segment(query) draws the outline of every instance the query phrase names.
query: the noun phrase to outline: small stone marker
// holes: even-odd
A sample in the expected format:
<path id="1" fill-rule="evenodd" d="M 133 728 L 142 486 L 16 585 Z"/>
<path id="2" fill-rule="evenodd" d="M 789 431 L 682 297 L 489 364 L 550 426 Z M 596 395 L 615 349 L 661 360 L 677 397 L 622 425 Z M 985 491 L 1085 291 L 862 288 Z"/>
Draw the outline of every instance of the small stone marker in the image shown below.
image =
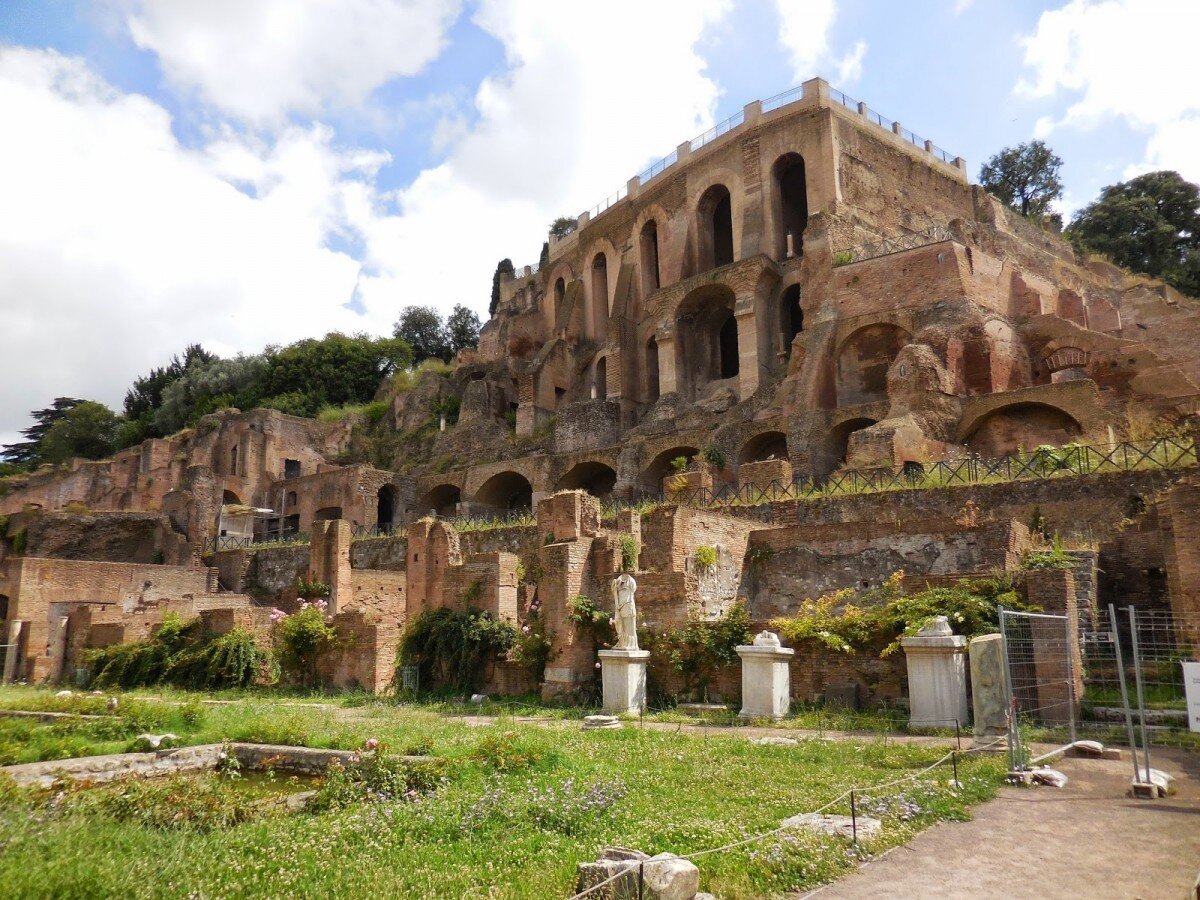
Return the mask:
<path id="1" fill-rule="evenodd" d="M 859 815 L 852 820 L 852 816 L 806 813 L 791 817 L 784 821 L 783 826 L 789 828 L 801 828 L 820 834 L 852 838 L 856 833 L 859 840 L 870 839 L 879 835 L 883 826 L 879 819 Z"/>
<path id="2" fill-rule="evenodd" d="M 577 868 L 576 892 L 580 893 L 598 885 L 610 878 L 615 879 L 588 895 L 608 900 L 695 900 L 699 886 L 699 869 L 692 863 L 667 852 L 652 857 L 640 851 L 623 848 L 606 848 L 596 862 L 580 863 Z"/>
<path id="3" fill-rule="evenodd" d="M 1000 634 L 990 634 L 973 638 L 969 644 L 969 653 L 974 734 L 976 738 L 1006 736 L 1008 727 L 1007 672 L 1003 638 Z"/>
<path id="4" fill-rule="evenodd" d="M 623 727 L 621 721 L 618 717 L 608 715 L 598 714 L 586 716 L 583 720 L 583 730 L 614 729 L 619 729 Z"/>

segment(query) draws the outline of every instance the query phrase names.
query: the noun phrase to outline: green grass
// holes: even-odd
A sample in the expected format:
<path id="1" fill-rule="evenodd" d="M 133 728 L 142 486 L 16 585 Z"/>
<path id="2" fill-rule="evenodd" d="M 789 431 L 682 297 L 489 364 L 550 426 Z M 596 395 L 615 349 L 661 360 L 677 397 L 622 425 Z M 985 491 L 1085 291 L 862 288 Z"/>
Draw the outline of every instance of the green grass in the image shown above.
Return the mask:
<path id="1" fill-rule="evenodd" d="M 859 801 L 878 811 L 885 823 L 883 836 L 861 852 L 871 855 L 908 839 L 937 820 L 966 818 L 968 806 L 991 797 L 1002 776 L 1002 759 L 969 757 L 960 760 L 961 791 L 947 789 L 948 768 L 875 795 L 868 788 L 937 760 L 945 749 L 889 744 L 869 737 L 847 742 L 802 740 L 794 747 L 755 746 L 735 730 L 699 736 L 639 728 L 584 733 L 573 720 L 522 725 L 507 717 L 494 726 L 475 728 L 434 709 L 365 700 L 314 708 L 251 695 L 236 703 L 204 706 L 159 704 L 160 714 L 187 743 L 239 740 L 353 749 L 374 737 L 394 752 L 428 752 L 448 760 L 448 782 L 416 802 L 390 801 L 249 822 L 209 831 L 152 827 L 105 813 L 106 804 L 77 807 L 32 806 L 28 796 L 0 787 L 0 880 L 7 896 L 239 896 L 562 897 L 570 894 L 576 865 L 610 844 L 687 854 L 774 829 L 789 815 L 815 809 L 852 785 L 866 788 Z M 725 898 L 779 896 L 833 879 L 853 867 L 856 855 L 846 841 L 790 833 L 699 859 L 703 888 Z M 87 710 L 99 703 L 89 698 L 58 701 L 46 690 L 3 688 L 0 705 L 39 708 L 73 704 Z M 145 716 L 152 704 L 123 697 L 120 712 Z M 93 752 L 105 752 L 111 745 L 95 736 Z M 171 699 L 185 701 L 196 696 L 172 691 Z"/>

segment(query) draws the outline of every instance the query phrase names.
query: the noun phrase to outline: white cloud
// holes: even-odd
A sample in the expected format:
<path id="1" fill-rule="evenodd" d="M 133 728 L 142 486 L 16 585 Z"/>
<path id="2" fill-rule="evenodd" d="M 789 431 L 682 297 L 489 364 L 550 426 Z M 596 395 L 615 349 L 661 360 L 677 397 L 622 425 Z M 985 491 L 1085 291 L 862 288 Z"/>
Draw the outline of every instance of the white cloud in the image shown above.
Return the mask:
<path id="1" fill-rule="evenodd" d="M 199 153 L 181 147 L 172 135 L 168 113 L 143 96 L 120 94 L 93 74 L 83 61 L 48 51 L 0 47 L 0 107 L 15 127 L 0 144 L 0 192 L 6 211 L 0 218 L 0 353 L 9 369 L 22 375 L 0 381 L 0 426 L 13 426 L 30 408 L 59 394 L 86 395 L 117 405 L 131 379 L 196 339 L 219 351 L 247 350 L 337 328 L 353 329 L 358 322 L 341 304 L 349 300 L 360 268 L 354 259 L 325 247 L 326 235 L 356 199 L 355 190 L 379 162 L 378 155 L 340 152 L 332 148 L 327 128 L 289 129 L 268 147 L 240 143 L 229 133 Z"/>
<path id="2" fill-rule="evenodd" d="M 848 52 L 840 56 L 833 53 L 830 43 L 830 34 L 837 15 L 837 0 L 775 0 L 780 22 L 779 41 L 789 55 L 794 75 L 794 80 L 798 83 L 815 76 L 830 78 L 840 85 L 850 85 L 861 77 L 863 60 L 868 46 L 863 40 L 856 41 Z"/>
<path id="3" fill-rule="evenodd" d="M 396 77 L 414 75 L 440 54 L 446 31 L 458 15 L 460 0 L 182 0 L 123 0 L 133 6 L 127 16 L 128 31 L 139 47 L 155 52 L 168 79 L 177 86 L 195 90 L 203 101 L 243 121 L 256 124 L 277 123 L 290 112 L 318 114 L 331 105 L 353 106 L 362 102 L 375 88 Z"/>
<path id="4" fill-rule="evenodd" d="M 387 333 L 401 306 L 423 302 L 447 311 L 458 301 L 484 312 L 495 261 L 508 255 L 519 265 L 532 263 L 554 215 L 577 212 L 619 187 L 645 163 L 712 124 L 719 94 L 695 48 L 703 32 L 728 10 L 726 0 L 648 5 L 628 0 L 607 5 L 605 17 L 577 4 L 544 5 L 530 0 L 485 0 L 476 21 L 505 45 L 506 70 L 478 85 L 473 125 L 449 124 L 438 137 L 448 149 L 445 163 L 421 173 L 403 190 L 385 194 L 374 178 L 389 156 L 378 150 L 342 147 L 325 124 L 285 125 L 248 135 L 235 125 L 217 123 L 199 148 L 180 144 L 167 111 L 148 97 L 120 92 L 99 78 L 83 60 L 48 51 L 0 46 L 0 106 L 13 124 L 0 148 L 0 357 L 22 378 L 0 381 L 0 438 L 20 427 L 27 411 L 60 394 L 89 396 L 118 407 L 129 382 L 193 340 L 224 354 L 337 330 Z M 613 47 L 625 58 L 639 65 L 612 65 Z M 344 307 L 353 296 L 362 316 Z"/>
<path id="5" fill-rule="evenodd" d="M 1074 0 L 1062 7 L 1042 14 L 1033 33 L 1023 37 L 1024 61 L 1032 73 L 1017 85 L 1018 94 L 1035 99 L 1073 97 L 1063 114 L 1040 118 L 1035 133 L 1043 138 L 1062 128 L 1093 129 L 1117 119 L 1148 134 L 1145 161 L 1129 168 L 1126 175 L 1157 168 L 1173 168 L 1192 180 L 1200 179 L 1200 57 L 1195 52 L 1195 35 L 1200 32 L 1200 6 L 1193 0 Z"/>

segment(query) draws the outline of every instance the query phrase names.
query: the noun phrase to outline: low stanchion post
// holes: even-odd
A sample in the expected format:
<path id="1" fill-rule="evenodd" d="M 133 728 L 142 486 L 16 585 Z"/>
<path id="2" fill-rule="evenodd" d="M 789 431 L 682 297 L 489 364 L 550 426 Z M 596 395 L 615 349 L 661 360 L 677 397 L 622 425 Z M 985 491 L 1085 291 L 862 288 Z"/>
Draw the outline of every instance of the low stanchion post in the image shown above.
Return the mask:
<path id="1" fill-rule="evenodd" d="M 957 764 L 957 751 L 952 751 L 951 756 L 954 783 L 956 790 L 960 784 L 959 782 Z"/>
<path id="2" fill-rule="evenodd" d="M 850 795 L 851 823 L 852 825 L 852 839 L 854 844 L 857 845 L 856 805 L 856 799 L 855 790 L 851 788 Z"/>
<path id="3" fill-rule="evenodd" d="M 955 722 L 955 727 L 956 749 L 961 751 L 961 739 L 960 722 L 956 717 Z"/>

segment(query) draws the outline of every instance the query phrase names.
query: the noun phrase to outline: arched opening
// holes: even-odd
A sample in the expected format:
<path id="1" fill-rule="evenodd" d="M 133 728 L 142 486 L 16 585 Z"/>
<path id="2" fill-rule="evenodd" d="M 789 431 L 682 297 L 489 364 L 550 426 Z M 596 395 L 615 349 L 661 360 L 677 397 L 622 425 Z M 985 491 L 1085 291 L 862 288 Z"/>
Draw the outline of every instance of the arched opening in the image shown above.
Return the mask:
<path id="1" fill-rule="evenodd" d="M 228 474 L 235 476 L 238 476 L 238 447 L 235 446 L 230 449 L 229 460 L 229 469 Z"/>
<path id="2" fill-rule="evenodd" d="M 606 357 L 602 356 L 595 363 L 593 375 L 593 395 L 595 399 L 603 400 L 607 398 L 607 368 Z"/>
<path id="3" fill-rule="evenodd" d="M 396 518 L 398 491 L 394 485 L 385 485 L 377 492 L 377 516 L 376 520 L 377 528 L 381 531 L 390 531 L 397 522 Z"/>
<path id="4" fill-rule="evenodd" d="M 709 188 L 701 198 L 699 205 L 699 271 L 704 271 L 733 263 L 734 253 L 731 200 L 729 190 L 723 185 L 718 184 Z"/>
<path id="5" fill-rule="evenodd" d="M 870 427 L 877 424 L 876 420 L 868 418 L 854 418 L 841 423 L 833 429 L 830 435 L 827 447 L 828 453 L 828 461 L 824 471 L 820 474 L 826 475 L 845 464 L 847 459 L 850 440 L 853 433 Z"/>
<path id="6" fill-rule="evenodd" d="M 564 312 L 563 307 L 565 296 L 566 287 L 564 278 L 560 277 L 554 282 L 553 291 L 553 304 L 550 314 L 550 319 L 553 321 L 556 331 L 560 329 Z"/>
<path id="7" fill-rule="evenodd" d="M 657 401 L 660 395 L 659 372 L 659 353 L 656 338 L 651 336 L 645 347 L 645 363 L 646 393 L 647 401 L 652 403 Z"/>
<path id="8" fill-rule="evenodd" d="M 773 172 L 777 204 L 777 219 L 779 226 L 777 242 L 777 258 L 782 260 L 788 257 L 788 236 L 792 239 L 792 256 L 801 256 L 803 251 L 803 235 L 808 219 L 805 167 L 803 158 L 793 152 L 779 158 L 773 166 Z"/>
<path id="9" fill-rule="evenodd" d="M 887 373 L 897 354 L 909 341 L 909 334 L 895 325 L 880 323 L 863 327 L 851 334 L 842 344 L 837 361 L 837 403 L 842 407 L 878 401 L 887 398 Z"/>
<path id="10" fill-rule="evenodd" d="M 781 297 L 779 315 L 781 327 L 782 341 L 782 347 L 784 351 L 790 350 L 793 340 L 803 329 L 803 313 L 800 301 L 800 287 L 797 283 L 786 288 Z"/>
<path id="11" fill-rule="evenodd" d="M 661 285 L 661 278 L 659 264 L 658 229 L 655 220 L 650 220 L 643 225 L 640 235 L 640 267 L 643 279 L 643 294 L 647 295 L 659 289 Z"/>
<path id="12" fill-rule="evenodd" d="M 532 488 L 530 482 L 518 472 L 506 471 L 497 474 L 486 480 L 475 495 L 475 501 L 480 504 L 504 511 L 510 511 L 530 509 L 532 505 Z"/>
<path id="13" fill-rule="evenodd" d="M 970 449 L 984 457 L 996 457 L 1014 454 L 1021 450 L 1030 451 L 1040 446 L 1059 446 L 1073 442 L 1082 434 L 1083 429 L 1073 417 L 1058 408 L 1040 403 L 1018 403 L 995 410 L 985 415 L 970 427 L 965 442 Z"/>
<path id="14" fill-rule="evenodd" d="M 765 461 L 771 459 L 788 459 L 787 439 L 785 433 L 778 431 L 768 431 L 755 436 L 748 440 L 740 450 L 738 460 L 739 464 Z"/>
<path id="15" fill-rule="evenodd" d="M 448 517 L 456 515 L 461 498 L 461 492 L 458 486 L 451 484 L 443 484 L 435 487 L 423 495 L 418 504 L 417 510 L 423 515 L 431 511 L 439 516 Z"/>
<path id="16" fill-rule="evenodd" d="M 236 493 L 230 490 L 223 490 L 222 503 L 224 505 L 240 505 L 243 503 Z"/>
<path id="17" fill-rule="evenodd" d="M 971 396 L 993 393 L 992 377 L 992 365 L 989 339 L 981 327 L 977 327 L 969 330 L 961 339 L 961 388 L 966 395 Z"/>
<path id="18" fill-rule="evenodd" d="M 608 283 L 607 260 L 604 253 L 598 253 L 593 260 L 592 267 L 591 320 L 588 324 L 591 337 L 598 341 L 602 341 L 606 338 L 607 324 L 609 309 L 609 288 Z"/>
<path id="19" fill-rule="evenodd" d="M 737 377 L 739 370 L 738 335 L 736 318 L 730 313 L 720 328 L 718 338 L 718 344 L 720 375 L 722 379 Z"/>
<path id="20" fill-rule="evenodd" d="M 330 506 L 317 509 L 313 516 L 313 522 L 331 521 L 338 520 L 343 518 L 342 507 L 338 506 Z"/>
<path id="21" fill-rule="evenodd" d="M 673 461 L 681 457 L 689 461 L 699 453 L 698 447 L 682 445 L 667 449 L 656 455 L 653 459 L 643 470 L 640 477 L 641 484 L 645 490 L 655 493 L 661 491 L 663 478 L 674 469 Z"/>
<path id="22" fill-rule="evenodd" d="M 584 490 L 591 495 L 602 498 L 610 495 L 616 483 L 617 473 L 609 466 L 601 462 L 590 461 L 577 464 L 560 479 L 556 486 L 556 490 Z"/>
<path id="23" fill-rule="evenodd" d="M 700 287 L 691 292 L 679 306 L 676 324 L 676 351 L 675 368 L 678 378 L 678 390 L 685 397 L 697 397 L 709 383 L 735 377 L 739 370 L 739 363 L 737 323 L 734 317 L 734 296 L 730 287 L 720 284 L 712 284 Z"/>

